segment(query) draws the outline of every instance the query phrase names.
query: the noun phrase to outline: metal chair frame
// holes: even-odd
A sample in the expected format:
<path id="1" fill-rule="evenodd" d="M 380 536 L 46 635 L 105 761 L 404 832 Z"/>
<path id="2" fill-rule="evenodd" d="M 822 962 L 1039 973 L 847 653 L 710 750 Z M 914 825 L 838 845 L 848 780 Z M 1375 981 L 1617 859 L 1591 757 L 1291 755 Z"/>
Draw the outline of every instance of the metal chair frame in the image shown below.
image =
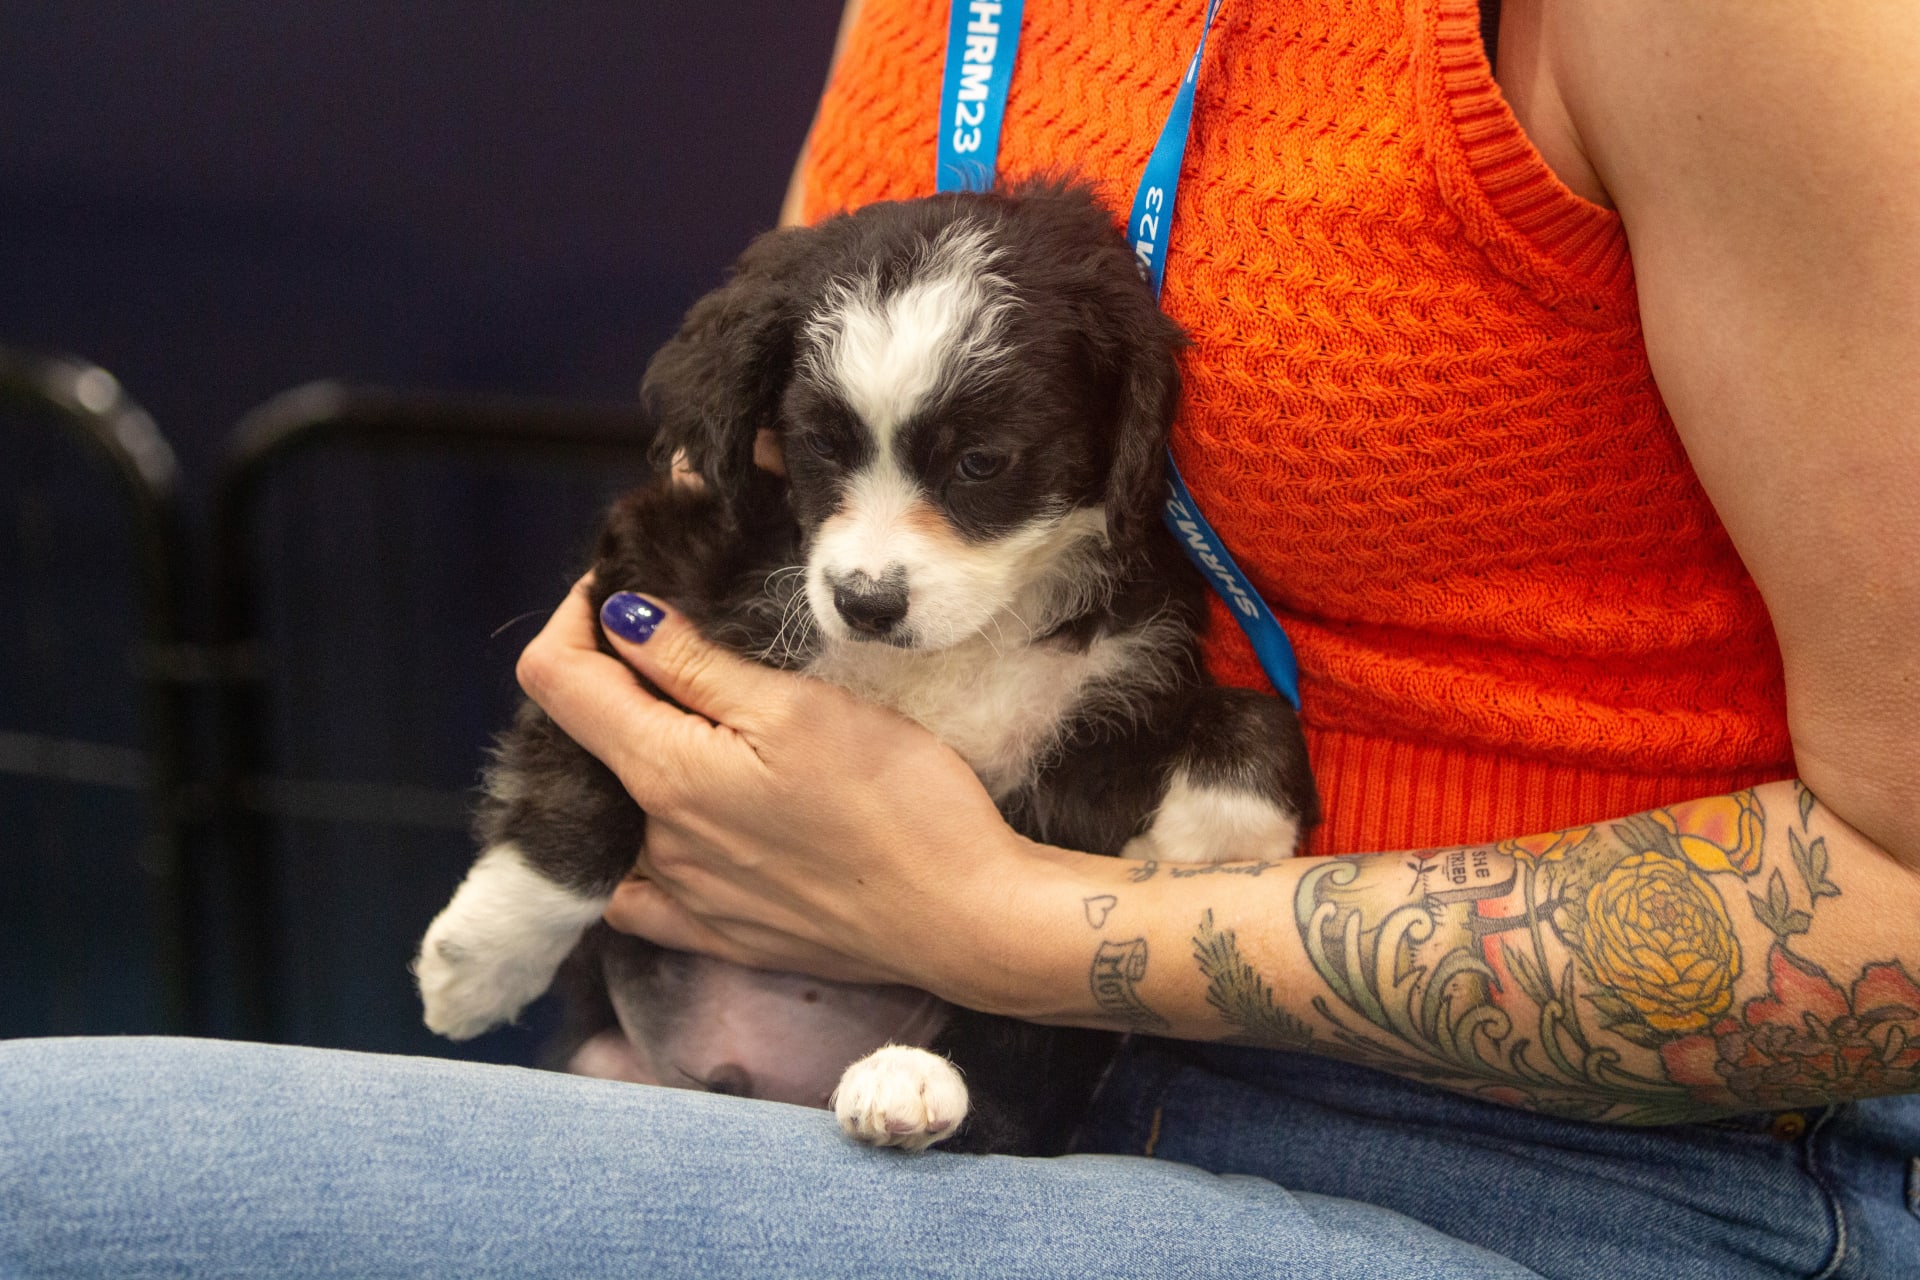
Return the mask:
<path id="1" fill-rule="evenodd" d="M 184 562 L 178 496 L 179 470 L 174 452 L 154 422 L 107 371 L 89 363 L 0 347 L 0 410 L 49 416 L 111 475 L 120 504 L 133 527 L 137 567 L 142 749 L 130 760 L 124 748 L 16 733 L 0 770 L 65 780 L 138 787 L 148 793 L 150 820 L 142 863 L 153 884 L 159 952 L 154 958 L 163 977 L 164 1023 L 178 1030 L 191 1029 L 199 1019 L 193 971 L 199 940 L 188 834 L 199 806 L 190 775 L 187 693 L 196 665 L 190 646 L 183 644 L 181 601 Z"/>
<path id="2" fill-rule="evenodd" d="M 189 568 L 174 452 L 151 418 L 98 366 L 0 347 L 0 408 L 49 414 L 109 469 L 134 532 L 138 565 L 142 749 L 130 760 L 124 748 L 37 738 L 0 755 L 0 770 L 101 781 L 99 761 L 111 758 L 113 779 L 146 792 L 152 816 L 144 865 L 153 880 L 167 1025 L 188 1034 L 220 1033 L 271 1041 L 284 1034 L 285 1012 L 276 1006 L 278 916 L 269 819 L 290 812 L 312 817 L 316 804 L 361 817 L 384 814 L 446 826 L 448 817 L 406 787 L 356 787 L 352 796 L 295 795 L 271 774 L 267 725 L 272 708 L 262 655 L 259 605 L 264 569 L 255 552 L 262 498 L 289 462 L 323 448 L 452 456 L 631 464 L 644 458 L 650 435 L 637 406 L 408 391 L 321 381 L 284 392 L 246 414 L 229 437 L 209 498 L 208 574 L 211 603 L 199 635 L 189 635 L 184 586 Z M 213 1025 L 214 964 L 223 965 L 234 1002 L 230 1025 Z M 203 764 L 193 757 L 192 729 L 204 701 L 214 729 L 213 759 Z M 207 900 L 216 895 L 227 906 L 224 958 L 212 959 Z"/>

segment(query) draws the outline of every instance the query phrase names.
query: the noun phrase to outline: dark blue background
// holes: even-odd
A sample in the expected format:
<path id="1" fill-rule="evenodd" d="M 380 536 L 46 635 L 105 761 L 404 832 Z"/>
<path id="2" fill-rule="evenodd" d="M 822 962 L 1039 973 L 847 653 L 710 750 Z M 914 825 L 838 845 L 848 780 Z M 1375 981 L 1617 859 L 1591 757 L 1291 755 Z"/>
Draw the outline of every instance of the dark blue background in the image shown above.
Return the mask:
<path id="1" fill-rule="evenodd" d="M 192 559 L 205 563 L 205 501 L 229 431 L 244 411 L 285 387 L 316 378 L 604 400 L 629 399 L 647 355 L 753 234 L 771 226 L 827 67 L 839 0 L 708 0 L 704 4 L 322 0 L 266 5 L 12 2 L 0 8 L 0 343 L 82 356 L 110 368 L 155 417 L 180 454 Z M 443 1052 L 420 1028 L 404 965 L 412 944 L 471 856 L 458 821 L 488 736 L 512 706 L 511 661 L 534 623 L 565 587 L 600 504 L 631 472 L 428 454 L 376 457 L 335 450 L 295 460 L 271 484 L 258 528 L 273 728 L 257 766 L 312 793 L 412 797 L 403 819 L 279 816 L 271 826 L 283 1035 L 307 1043 Z M 42 422 L 0 420 L 0 730 L 136 748 L 125 531 L 108 486 Z M 163 1026 L 140 862 L 141 799 L 124 788 L 10 776 L 0 769 L 0 1035 L 153 1030 Z M 473 1047 L 475 1056 L 526 1059 L 534 1035 L 509 1032 Z M 204 623 L 204 581 L 188 589 L 189 627 Z"/>

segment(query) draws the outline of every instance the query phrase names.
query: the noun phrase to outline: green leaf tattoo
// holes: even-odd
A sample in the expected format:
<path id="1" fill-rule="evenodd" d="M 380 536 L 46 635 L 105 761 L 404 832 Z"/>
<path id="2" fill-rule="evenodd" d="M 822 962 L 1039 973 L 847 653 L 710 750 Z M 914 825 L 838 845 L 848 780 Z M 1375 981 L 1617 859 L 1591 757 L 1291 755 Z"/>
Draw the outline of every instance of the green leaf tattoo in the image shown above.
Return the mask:
<path id="1" fill-rule="evenodd" d="M 1827 877 L 1829 857 L 1824 837 L 1817 838 L 1809 844 L 1802 841 L 1797 833 L 1789 827 L 1788 836 L 1792 858 L 1811 899 L 1840 896 L 1840 889 Z"/>
<path id="2" fill-rule="evenodd" d="M 1236 1032 L 1226 1038 L 1228 1042 L 1302 1051 L 1310 1046 L 1313 1035 L 1303 1022 L 1276 1006 L 1271 988 L 1240 952 L 1235 931 L 1216 929 L 1211 909 L 1204 913 L 1193 938 L 1195 960 L 1207 981 L 1206 1000 Z"/>
<path id="3" fill-rule="evenodd" d="M 1767 898 L 1763 899 L 1750 892 L 1747 896 L 1756 918 L 1783 941 L 1790 936 L 1805 933 L 1811 928 L 1812 916 L 1809 912 L 1791 908 L 1787 889 L 1782 873 L 1776 868 L 1769 877 Z"/>
<path id="4" fill-rule="evenodd" d="M 1811 793 L 1802 788 L 1711 797 L 1596 826 L 1431 853 L 1413 862 L 1378 856 L 1332 856 L 1302 870 L 1293 895 L 1293 923 L 1318 982 L 1300 994 L 1315 1022 L 1290 997 L 1285 1006 L 1209 910 L 1191 939 L 1209 1005 L 1232 1030 L 1229 1040 L 1292 1047 L 1310 1042 L 1316 1052 L 1535 1111 L 1628 1124 L 1671 1124 L 1742 1110 L 1775 1109 L 1920 1089 L 1920 985 L 1908 961 L 1890 957 L 1832 977 L 1792 950 L 1825 900 L 1844 896 L 1832 873 L 1827 842 L 1805 828 L 1815 808 Z M 1747 968 L 1738 909 L 1742 896 L 1772 938 L 1763 964 Z M 1785 810 L 1786 848 L 1765 841 L 1769 803 Z"/>

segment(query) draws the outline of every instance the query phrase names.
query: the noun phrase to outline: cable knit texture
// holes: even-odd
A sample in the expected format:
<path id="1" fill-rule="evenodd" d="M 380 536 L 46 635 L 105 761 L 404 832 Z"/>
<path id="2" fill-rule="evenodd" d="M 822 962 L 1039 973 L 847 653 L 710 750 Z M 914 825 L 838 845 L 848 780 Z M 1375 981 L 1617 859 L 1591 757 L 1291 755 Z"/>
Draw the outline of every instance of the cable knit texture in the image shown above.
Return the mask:
<path id="1" fill-rule="evenodd" d="M 1163 305 L 1192 335 L 1174 449 L 1196 498 L 1288 629 L 1302 662 L 1304 717 L 1327 814 L 1315 852 L 1431 847 L 1554 829 L 1792 774 L 1779 656 L 1765 608 L 1689 466 L 1650 377 L 1620 219 L 1565 189 L 1518 128 L 1486 66 L 1472 0 L 1226 0 L 1209 44 L 1176 211 Z M 1000 174 L 1076 171 L 1123 217 L 1200 29 L 1199 0 L 1030 0 L 1007 113 Z M 943 0 L 866 0 L 816 121 L 804 183 L 808 215 L 931 192 L 946 10 Z M 1267 687 L 1244 637 L 1217 606 L 1208 643 L 1210 665 L 1227 682 Z"/>

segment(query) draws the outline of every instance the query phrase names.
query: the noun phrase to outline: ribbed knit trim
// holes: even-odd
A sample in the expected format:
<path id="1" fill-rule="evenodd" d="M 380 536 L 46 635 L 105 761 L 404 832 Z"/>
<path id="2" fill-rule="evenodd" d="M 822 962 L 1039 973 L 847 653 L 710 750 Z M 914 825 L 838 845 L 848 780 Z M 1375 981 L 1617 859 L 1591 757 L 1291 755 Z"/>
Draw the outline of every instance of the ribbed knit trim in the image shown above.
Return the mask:
<path id="1" fill-rule="evenodd" d="M 1612 819 L 1693 798 L 1724 793 L 1792 776 L 1791 767 L 1663 774 L 1604 771 L 1458 747 L 1425 745 L 1307 726 L 1309 758 L 1322 787 L 1323 824 L 1313 834 L 1307 852 L 1318 855 L 1423 849 L 1481 843 Z"/>
<path id="2" fill-rule="evenodd" d="M 1416 67 L 1429 78 L 1430 92 L 1419 95 L 1423 103 L 1437 99 L 1445 113 L 1422 120 L 1444 192 L 1489 253 L 1508 270 L 1558 293 L 1575 292 L 1586 300 L 1585 310 L 1611 318 L 1636 306 L 1626 237 L 1618 213 L 1594 204 L 1565 186 L 1518 124 L 1486 61 L 1475 0 L 1408 0 L 1426 17 Z"/>

